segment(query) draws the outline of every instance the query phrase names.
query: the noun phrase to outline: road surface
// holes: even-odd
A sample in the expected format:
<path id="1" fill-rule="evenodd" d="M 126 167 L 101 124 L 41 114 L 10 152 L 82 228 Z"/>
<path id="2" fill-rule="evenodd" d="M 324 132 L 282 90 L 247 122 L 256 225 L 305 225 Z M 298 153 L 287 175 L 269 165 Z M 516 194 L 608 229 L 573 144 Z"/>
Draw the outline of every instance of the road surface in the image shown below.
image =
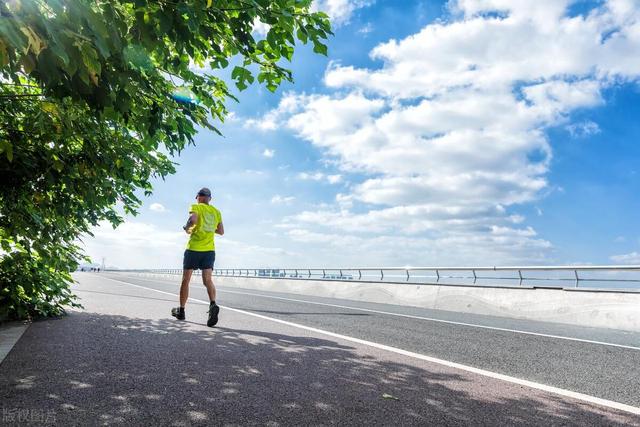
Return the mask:
<path id="1" fill-rule="evenodd" d="M 236 289 L 219 288 L 218 302 L 222 307 L 218 328 L 206 328 L 206 291 L 194 276 L 185 323 L 170 318 L 169 309 L 175 305 L 178 279 L 104 273 L 80 273 L 74 288 L 85 308 L 60 319 L 34 322 L 0 366 L 0 396 L 4 423 L 27 415 L 52 424 L 278 425 L 640 425 L 640 334 L 431 311 L 414 308 Z"/>

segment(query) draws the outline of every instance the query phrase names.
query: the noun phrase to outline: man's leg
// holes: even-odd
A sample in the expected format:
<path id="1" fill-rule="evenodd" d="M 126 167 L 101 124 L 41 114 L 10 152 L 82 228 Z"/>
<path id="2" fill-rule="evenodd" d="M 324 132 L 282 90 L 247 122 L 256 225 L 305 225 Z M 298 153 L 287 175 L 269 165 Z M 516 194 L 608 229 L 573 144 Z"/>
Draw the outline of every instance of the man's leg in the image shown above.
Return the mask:
<path id="1" fill-rule="evenodd" d="M 219 306 L 215 303 L 216 293 L 215 287 L 213 283 L 212 276 L 212 269 L 203 269 L 202 274 L 203 282 L 207 290 L 209 297 L 210 301 L 209 312 L 209 317 L 207 322 L 207 326 L 212 327 L 216 325 L 218 321 L 218 315 L 220 310 Z"/>
<path id="2" fill-rule="evenodd" d="M 180 306 L 176 307 L 171 310 L 171 314 L 179 320 L 184 320 L 186 316 L 185 315 L 185 306 L 188 299 L 189 287 L 189 283 L 192 275 L 193 269 L 183 269 L 183 273 L 180 291 L 180 298 L 179 296 Z"/>
<path id="3" fill-rule="evenodd" d="M 210 302 L 215 302 L 216 298 L 216 290 L 213 282 L 212 275 L 212 269 L 203 269 L 202 272 L 202 278 L 204 286 L 206 287 Z"/>
<path id="4" fill-rule="evenodd" d="M 190 280 L 194 269 L 183 269 L 182 280 L 180 290 L 180 307 L 184 308 L 187 302 L 189 293 L 189 286 Z"/>
<path id="5" fill-rule="evenodd" d="M 179 320 L 185 320 L 185 306 L 187 302 L 189 293 L 189 285 L 194 267 L 194 252 L 187 249 L 184 253 L 183 266 L 183 270 L 179 300 L 180 306 L 172 309 L 171 314 Z"/>

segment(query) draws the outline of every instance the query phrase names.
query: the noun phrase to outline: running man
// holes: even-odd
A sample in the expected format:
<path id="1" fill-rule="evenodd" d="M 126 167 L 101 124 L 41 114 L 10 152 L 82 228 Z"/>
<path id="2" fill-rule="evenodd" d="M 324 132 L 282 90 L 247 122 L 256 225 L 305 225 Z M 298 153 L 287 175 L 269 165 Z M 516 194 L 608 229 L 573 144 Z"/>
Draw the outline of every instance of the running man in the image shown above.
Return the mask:
<path id="1" fill-rule="evenodd" d="M 214 234 L 224 235 L 224 229 L 220 211 L 209 204 L 211 200 L 211 191 L 207 188 L 203 188 L 197 192 L 196 198 L 198 203 L 191 206 L 189 219 L 183 228 L 190 237 L 184 254 L 183 265 L 183 272 L 179 298 L 180 306 L 172 309 L 171 314 L 179 320 L 185 320 L 185 308 L 188 298 L 190 280 L 194 269 L 202 269 L 202 280 L 207 290 L 210 301 L 209 314 L 207 325 L 211 327 L 217 324 L 220 307 L 216 303 L 216 292 L 212 278 L 212 271 L 215 259 L 215 251 Z"/>

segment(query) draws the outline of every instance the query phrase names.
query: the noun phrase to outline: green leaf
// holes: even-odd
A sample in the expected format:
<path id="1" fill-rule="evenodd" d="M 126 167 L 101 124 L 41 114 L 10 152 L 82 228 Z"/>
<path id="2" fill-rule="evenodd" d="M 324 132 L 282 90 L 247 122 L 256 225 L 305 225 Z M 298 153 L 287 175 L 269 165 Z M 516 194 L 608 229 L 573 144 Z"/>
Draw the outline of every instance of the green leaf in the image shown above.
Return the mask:
<path id="1" fill-rule="evenodd" d="M 297 30 L 296 35 L 299 40 L 302 41 L 303 44 L 306 44 L 308 40 L 308 36 L 306 30 L 305 31 L 304 27 L 299 27 Z"/>
<path id="2" fill-rule="evenodd" d="M 236 81 L 236 85 L 238 89 L 242 90 L 246 89 L 247 83 L 253 83 L 254 78 L 251 72 L 247 69 L 243 67 L 235 66 L 230 77 Z"/>
<path id="3" fill-rule="evenodd" d="M 30 51 L 34 53 L 37 56 L 42 50 L 46 45 L 46 44 L 32 28 L 27 26 L 20 27 L 20 31 L 26 36 L 28 40 L 28 44 L 24 51 L 25 55 Z"/>
<path id="4" fill-rule="evenodd" d="M 9 58 L 6 44 L 4 42 L 1 38 L 0 40 L 0 66 L 6 66 L 9 62 Z"/>
<path id="5" fill-rule="evenodd" d="M 325 56 L 327 56 L 328 53 L 327 46 L 320 42 L 316 41 L 314 41 L 314 46 L 313 51 L 316 53 L 321 54 Z"/>
<path id="6" fill-rule="evenodd" d="M 70 70 L 66 67 L 69 67 L 70 59 L 63 45 L 59 44 L 55 44 L 49 47 L 49 48 L 54 55 L 58 58 L 59 58 L 59 62 L 62 64 L 65 69 Z M 74 73 L 69 73 L 73 76 Z M 75 68 L 74 71 L 75 72 Z"/>
<path id="7" fill-rule="evenodd" d="M 9 162 L 13 162 L 13 145 L 8 140 L 4 139 L 0 140 L 0 153 L 4 152 L 6 157 Z"/>
<path id="8" fill-rule="evenodd" d="M 31 72 L 35 69 L 36 65 L 36 60 L 32 57 L 33 56 L 29 54 L 28 55 L 24 55 L 21 59 L 20 64 L 26 75 L 27 74 L 31 74 Z"/>

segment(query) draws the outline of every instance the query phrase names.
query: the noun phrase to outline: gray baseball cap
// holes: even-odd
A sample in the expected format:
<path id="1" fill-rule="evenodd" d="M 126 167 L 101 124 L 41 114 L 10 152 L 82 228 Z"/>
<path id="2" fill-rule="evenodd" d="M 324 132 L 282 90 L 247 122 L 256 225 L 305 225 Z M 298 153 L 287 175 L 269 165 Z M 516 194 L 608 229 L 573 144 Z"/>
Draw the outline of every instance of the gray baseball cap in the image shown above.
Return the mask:
<path id="1" fill-rule="evenodd" d="M 202 196 L 211 197 L 211 192 L 209 188 L 204 187 L 200 189 L 197 194 L 198 196 Z"/>

